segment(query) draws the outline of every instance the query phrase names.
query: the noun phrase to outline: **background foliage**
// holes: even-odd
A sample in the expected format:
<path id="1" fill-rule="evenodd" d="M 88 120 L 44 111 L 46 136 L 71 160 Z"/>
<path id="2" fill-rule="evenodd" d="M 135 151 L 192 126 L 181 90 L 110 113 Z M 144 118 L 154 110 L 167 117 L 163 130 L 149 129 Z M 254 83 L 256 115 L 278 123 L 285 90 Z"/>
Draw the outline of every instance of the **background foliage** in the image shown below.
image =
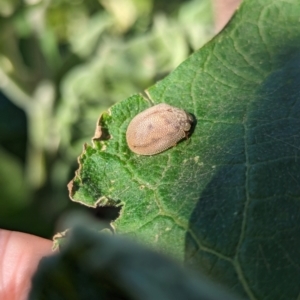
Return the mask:
<path id="1" fill-rule="evenodd" d="M 0 7 L 0 187 L 0 227 L 10 229 L 25 231 L 43 236 L 50 237 L 52 233 L 54 220 L 66 209 L 70 207 L 66 187 L 77 165 L 76 158 L 81 151 L 83 143 L 90 141 L 97 120 L 101 112 L 116 102 L 150 86 L 170 72 L 192 52 L 200 47 L 212 35 L 212 18 L 210 0 L 174 1 L 136 0 L 90 0 L 86 1 L 64 0 L 0 0 Z"/>

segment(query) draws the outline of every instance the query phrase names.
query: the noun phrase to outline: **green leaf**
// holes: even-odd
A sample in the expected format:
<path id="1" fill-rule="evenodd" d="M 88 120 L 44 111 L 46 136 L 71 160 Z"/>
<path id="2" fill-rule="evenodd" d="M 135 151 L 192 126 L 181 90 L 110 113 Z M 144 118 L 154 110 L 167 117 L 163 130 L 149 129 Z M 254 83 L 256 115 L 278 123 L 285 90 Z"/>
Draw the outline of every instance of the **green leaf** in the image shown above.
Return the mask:
<path id="1" fill-rule="evenodd" d="M 111 300 L 115 299 L 154 300 L 232 300 L 236 299 L 202 277 L 197 277 L 184 269 L 169 259 L 158 254 L 126 240 L 105 234 L 100 234 L 81 228 L 76 228 L 67 244 L 61 253 L 42 260 L 33 279 L 33 285 L 30 295 L 29 300 L 76 299 L 106 299 Z"/>
<path id="2" fill-rule="evenodd" d="M 86 146 L 79 160 L 80 167 L 70 187 L 70 194 L 73 200 L 92 206 L 112 204 L 122 206 L 120 217 L 113 224 L 116 232 L 130 234 L 163 252 L 171 254 L 194 268 L 202 270 L 212 278 L 226 285 L 232 290 L 249 299 L 297 299 L 299 293 L 300 267 L 300 229 L 299 224 L 300 202 L 300 137 L 300 95 L 299 91 L 300 73 L 300 2 L 296 0 L 249 0 L 244 2 L 225 30 L 183 63 L 171 74 L 147 91 L 154 104 L 163 102 L 182 108 L 195 115 L 197 123 L 191 138 L 162 153 L 152 156 L 139 156 L 131 153 L 126 144 L 125 133 L 130 120 L 138 113 L 152 105 L 140 95 L 135 95 L 116 105 L 99 120 L 103 135 L 90 146 Z"/>

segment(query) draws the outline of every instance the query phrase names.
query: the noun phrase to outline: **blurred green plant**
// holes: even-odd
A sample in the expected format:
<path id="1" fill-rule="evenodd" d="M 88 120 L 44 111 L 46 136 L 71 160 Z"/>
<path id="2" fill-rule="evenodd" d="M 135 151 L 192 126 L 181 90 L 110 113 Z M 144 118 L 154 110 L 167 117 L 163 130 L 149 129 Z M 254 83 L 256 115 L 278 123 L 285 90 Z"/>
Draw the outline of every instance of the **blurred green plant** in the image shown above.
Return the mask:
<path id="1" fill-rule="evenodd" d="M 5 203 L 4 209 L 0 211 L 0 226 L 12 229 L 16 229 L 46 236 L 50 234 L 52 221 L 66 206 L 68 202 L 66 186 L 76 165 L 76 158 L 80 152 L 83 143 L 89 141 L 99 114 L 113 104 L 152 85 L 171 71 L 193 51 L 205 43 L 213 34 L 211 4 L 209 0 L 176 1 L 132 0 L 51 0 L 0 0 L 0 89 L 13 104 L 25 112 L 27 119 L 27 134 L 15 108 L 1 110 L 0 120 L 6 117 L 10 121 L 0 122 L 1 128 L 0 144 L 3 148 L 0 153 L 0 171 L 6 179 L 1 181 L 1 204 Z M 13 125 L 20 134 L 16 138 L 7 140 L 7 133 Z M 37 226 L 38 219 L 44 222 L 44 226 Z M 26 157 L 22 159 L 24 149 L 26 149 Z M 20 151 L 11 152 L 16 146 Z M 33 215 L 36 222 L 32 222 Z"/>
<path id="2" fill-rule="evenodd" d="M 29 300 L 54 300 L 58 299 L 71 300 L 75 299 L 132 300 L 207 300 L 240 300 L 218 285 L 211 282 L 201 274 L 197 274 L 183 268 L 176 262 L 160 254 L 145 248 L 138 244 L 126 239 L 104 233 L 100 234 L 82 227 L 75 227 L 68 235 L 68 241 L 59 254 L 42 259 L 36 273 L 33 278 Z"/>

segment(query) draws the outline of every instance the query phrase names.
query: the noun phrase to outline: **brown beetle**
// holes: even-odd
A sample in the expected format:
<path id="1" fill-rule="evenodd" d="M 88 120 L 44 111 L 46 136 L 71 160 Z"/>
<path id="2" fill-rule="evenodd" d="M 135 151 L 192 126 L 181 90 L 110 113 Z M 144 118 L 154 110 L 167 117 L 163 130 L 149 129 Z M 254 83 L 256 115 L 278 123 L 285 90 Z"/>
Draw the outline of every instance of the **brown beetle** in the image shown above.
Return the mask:
<path id="1" fill-rule="evenodd" d="M 128 146 L 134 153 L 142 155 L 153 155 L 164 151 L 169 148 L 174 146 L 182 139 L 188 135 L 194 121 L 192 116 L 183 110 L 164 103 L 153 106 L 140 113 L 132 119 L 127 129 L 126 136 Z"/>

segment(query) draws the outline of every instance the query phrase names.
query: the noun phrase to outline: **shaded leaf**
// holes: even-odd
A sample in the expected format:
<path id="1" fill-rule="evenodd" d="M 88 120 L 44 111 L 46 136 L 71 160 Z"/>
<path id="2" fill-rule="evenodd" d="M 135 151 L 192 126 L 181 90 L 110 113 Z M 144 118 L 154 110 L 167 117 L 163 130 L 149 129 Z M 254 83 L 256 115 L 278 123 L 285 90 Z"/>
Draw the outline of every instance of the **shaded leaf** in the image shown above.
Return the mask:
<path id="1" fill-rule="evenodd" d="M 181 299 L 214 300 L 232 300 L 236 299 L 205 279 L 191 274 L 170 260 L 158 254 L 126 240 L 105 234 L 98 234 L 79 227 L 71 234 L 69 242 L 60 254 L 42 260 L 33 279 L 33 286 L 29 300 L 42 299 L 90 299 L 137 299 L 177 300 Z"/>

